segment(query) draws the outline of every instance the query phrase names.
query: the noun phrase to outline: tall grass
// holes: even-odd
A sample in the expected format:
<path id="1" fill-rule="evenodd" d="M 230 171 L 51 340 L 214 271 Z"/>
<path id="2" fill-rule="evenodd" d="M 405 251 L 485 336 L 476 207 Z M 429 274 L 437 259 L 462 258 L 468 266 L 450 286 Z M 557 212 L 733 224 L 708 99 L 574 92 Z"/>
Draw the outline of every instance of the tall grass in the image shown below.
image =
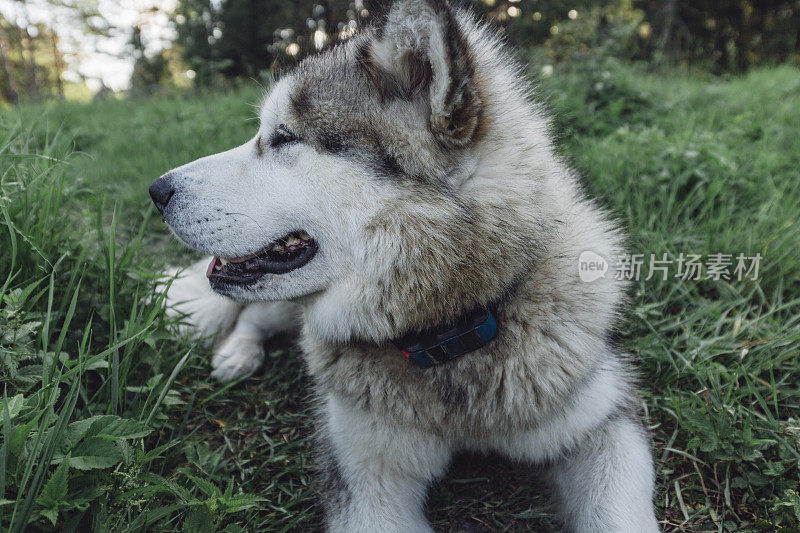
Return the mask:
<path id="1" fill-rule="evenodd" d="M 134 478 L 165 449 L 143 439 L 154 431 L 178 371 L 189 356 L 188 352 L 167 380 L 158 371 L 162 354 L 174 351 L 178 345 L 167 337 L 160 296 L 154 292 L 154 278 L 144 249 L 143 224 L 124 243 L 117 239 L 115 208 L 93 195 L 78 176 L 69 175 L 72 141 L 57 134 L 36 146 L 20 120 L 3 123 L 3 138 L 0 142 L 1 198 L 0 271 L 5 276 L 0 293 L 0 372 L 3 382 L 0 458 L 0 529 L 16 532 L 46 525 L 56 526 L 68 518 L 71 528 L 96 522 L 96 511 L 107 513 L 105 525 L 148 524 L 148 512 L 134 518 L 125 508 L 126 491 L 119 492 L 116 501 L 109 499 L 108 487 L 119 482 L 114 479 Z M 228 494 L 221 500 L 239 507 L 251 500 Z"/>

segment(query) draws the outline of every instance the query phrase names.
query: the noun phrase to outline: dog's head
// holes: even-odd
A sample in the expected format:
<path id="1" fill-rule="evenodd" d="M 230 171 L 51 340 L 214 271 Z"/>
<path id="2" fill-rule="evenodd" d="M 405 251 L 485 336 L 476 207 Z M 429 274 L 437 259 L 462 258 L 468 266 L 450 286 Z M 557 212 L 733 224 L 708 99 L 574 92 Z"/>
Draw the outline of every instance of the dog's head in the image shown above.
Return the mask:
<path id="1" fill-rule="evenodd" d="M 207 272 L 214 291 L 244 302 L 293 299 L 305 304 L 307 323 L 323 336 L 342 340 L 354 337 L 383 340 L 409 329 L 444 320 L 497 297 L 530 262 L 531 248 L 525 221 L 514 219 L 520 196 L 530 198 L 533 190 L 504 191 L 503 173 L 515 167 L 500 147 L 513 143 L 513 123 L 528 120 L 510 106 L 490 102 L 499 86 L 512 100 L 526 100 L 512 64 L 491 71 L 483 66 L 497 59 L 499 40 L 443 0 L 396 0 L 381 23 L 334 48 L 305 60 L 274 85 L 263 103 L 259 132 L 247 144 L 173 170 L 152 184 L 150 193 L 172 231 L 187 245 L 215 257 Z M 526 148 L 519 142 L 513 151 Z"/>

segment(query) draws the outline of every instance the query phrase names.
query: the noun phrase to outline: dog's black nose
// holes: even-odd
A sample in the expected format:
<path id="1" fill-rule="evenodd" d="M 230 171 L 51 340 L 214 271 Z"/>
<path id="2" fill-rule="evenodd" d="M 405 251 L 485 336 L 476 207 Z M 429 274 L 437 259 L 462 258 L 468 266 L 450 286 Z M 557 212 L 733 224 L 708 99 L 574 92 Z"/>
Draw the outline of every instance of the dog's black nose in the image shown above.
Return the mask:
<path id="1" fill-rule="evenodd" d="M 163 213 L 167 206 L 175 191 L 173 186 L 171 174 L 166 174 L 153 182 L 149 189 L 149 193 L 155 205 L 161 214 Z"/>

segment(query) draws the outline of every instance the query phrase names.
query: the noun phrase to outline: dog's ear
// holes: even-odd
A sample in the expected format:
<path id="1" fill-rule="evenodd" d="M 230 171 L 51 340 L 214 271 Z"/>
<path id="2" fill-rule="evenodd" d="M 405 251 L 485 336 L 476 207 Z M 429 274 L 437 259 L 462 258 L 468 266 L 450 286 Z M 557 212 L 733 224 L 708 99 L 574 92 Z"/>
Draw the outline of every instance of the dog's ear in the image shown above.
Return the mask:
<path id="1" fill-rule="evenodd" d="M 482 106 L 474 78 L 474 61 L 465 36 L 459 27 L 453 10 L 446 0 L 395 0 L 377 26 L 374 38 L 366 45 L 361 56 L 361 61 L 382 98 L 429 99 L 431 131 L 443 142 L 452 146 L 466 146 L 472 141 L 479 124 Z"/>

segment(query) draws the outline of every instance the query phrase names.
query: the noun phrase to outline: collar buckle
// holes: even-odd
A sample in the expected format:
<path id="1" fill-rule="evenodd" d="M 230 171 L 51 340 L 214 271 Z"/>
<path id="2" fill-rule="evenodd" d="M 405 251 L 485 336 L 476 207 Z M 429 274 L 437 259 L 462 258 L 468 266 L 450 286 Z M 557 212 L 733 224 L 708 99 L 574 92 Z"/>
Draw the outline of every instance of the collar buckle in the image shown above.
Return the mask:
<path id="1" fill-rule="evenodd" d="M 424 367 L 429 367 L 445 363 L 482 347 L 495 338 L 498 332 L 497 322 L 490 308 L 480 308 L 456 320 L 454 324 L 440 328 L 433 328 L 420 333 L 410 333 L 396 341 L 396 345 L 401 349 L 405 356 L 419 366 Z"/>

